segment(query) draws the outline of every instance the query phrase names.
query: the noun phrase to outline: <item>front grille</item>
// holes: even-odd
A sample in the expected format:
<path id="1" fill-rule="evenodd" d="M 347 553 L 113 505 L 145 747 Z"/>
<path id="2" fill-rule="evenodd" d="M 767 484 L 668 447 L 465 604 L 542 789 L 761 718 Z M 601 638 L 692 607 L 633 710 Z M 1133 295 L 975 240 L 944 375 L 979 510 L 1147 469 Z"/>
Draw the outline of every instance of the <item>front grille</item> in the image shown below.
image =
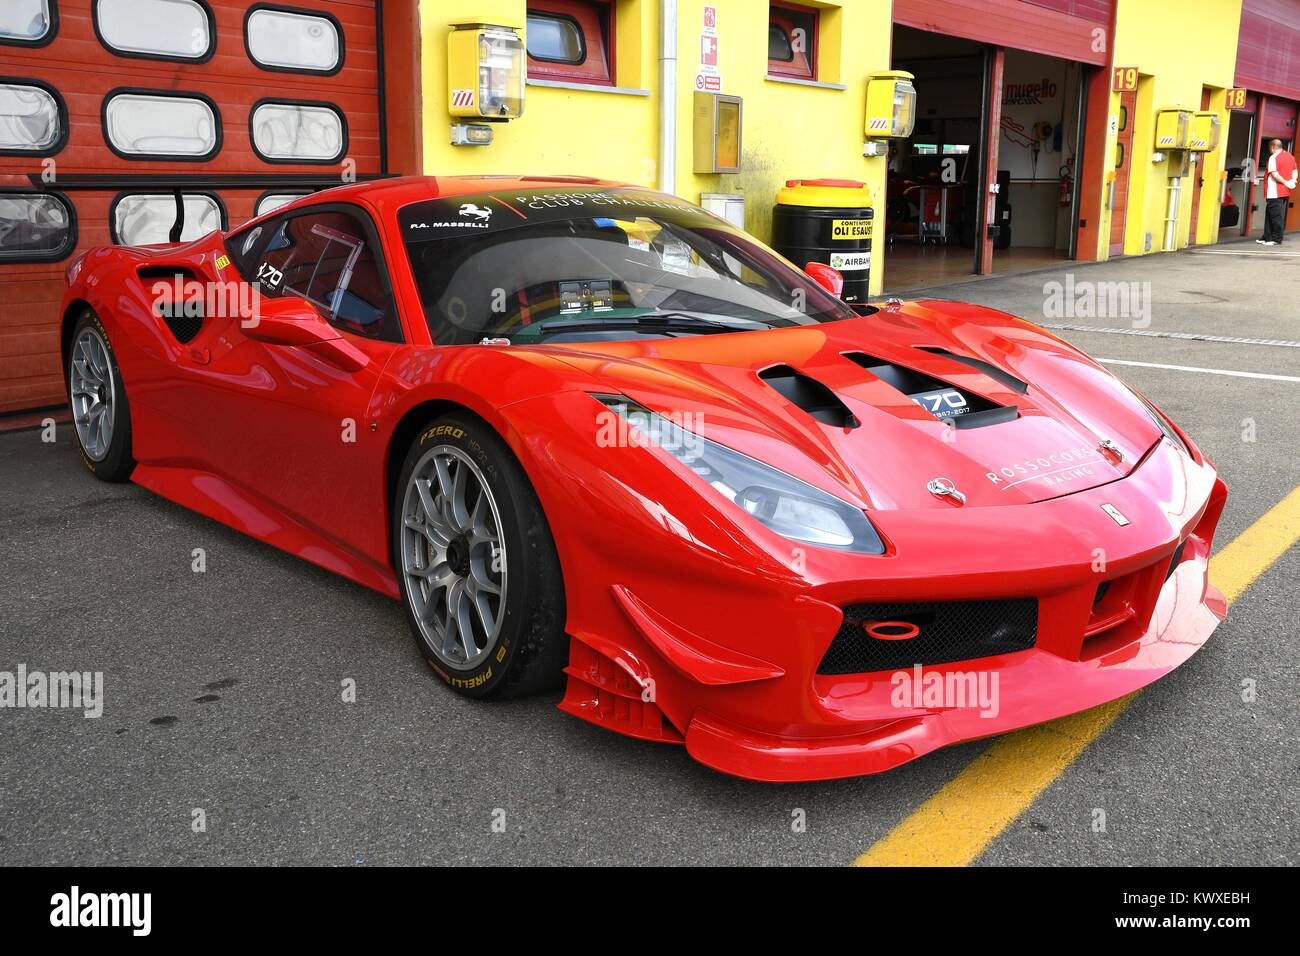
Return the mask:
<path id="1" fill-rule="evenodd" d="M 956 662 L 1025 650 L 1035 645 L 1038 611 L 1036 598 L 926 603 L 884 603 L 851 605 L 844 608 L 844 620 L 816 672 L 825 675 L 853 674 Z M 916 637 L 890 640 L 872 636 L 864 628 L 886 622 L 902 622 L 903 627 L 875 627 L 878 633 L 910 633 L 915 626 Z"/>

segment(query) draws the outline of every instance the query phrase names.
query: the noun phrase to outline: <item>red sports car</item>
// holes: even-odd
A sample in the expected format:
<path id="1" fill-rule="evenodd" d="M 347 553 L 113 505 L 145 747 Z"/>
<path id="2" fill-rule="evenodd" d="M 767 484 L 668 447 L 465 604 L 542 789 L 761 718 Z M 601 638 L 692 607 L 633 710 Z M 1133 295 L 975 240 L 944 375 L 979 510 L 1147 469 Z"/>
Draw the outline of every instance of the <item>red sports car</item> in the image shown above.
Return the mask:
<path id="1" fill-rule="evenodd" d="M 1018 318 L 972 305 L 933 301 L 849 307 L 834 295 L 836 275 L 811 264 L 807 275 L 745 233 L 683 200 L 637 187 L 577 178 L 402 178 L 342 187 L 299 200 L 233 231 L 184 244 L 93 249 L 69 266 L 63 341 L 72 409 L 87 468 L 104 481 L 131 480 L 188 507 L 404 602 L 417 645 L 446 684 L 470 697 L 509 697 L 567 685 L 561 710 L 633 737 L 684 745 L 695 759 L 727 773 L 768 781 L 823 779 L 883 771 L 939 747 L 1051 719 L 1125 695 L 1177 667 L 1199 648 L 1227 611 L 1207 580 L 1207 559 L 1227 489 L 1196 445 L 1150 403 L 1071 346 Z"/>

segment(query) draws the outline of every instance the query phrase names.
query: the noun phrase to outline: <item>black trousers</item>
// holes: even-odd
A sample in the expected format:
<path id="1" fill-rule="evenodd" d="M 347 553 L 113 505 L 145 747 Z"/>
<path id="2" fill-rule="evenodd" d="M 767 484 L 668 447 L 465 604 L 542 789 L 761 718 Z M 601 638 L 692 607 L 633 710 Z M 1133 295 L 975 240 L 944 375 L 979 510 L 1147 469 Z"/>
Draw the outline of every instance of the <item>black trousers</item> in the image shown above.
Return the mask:
<path id="1" fill-rule="evenodd" d="M 1283 240 L 1286 212 L 1289 200 L 1285 198 L 1266 199 L 1265 229 L 1262 238 L 1266 241 L 1272 241 L 1280 244 Z"/>

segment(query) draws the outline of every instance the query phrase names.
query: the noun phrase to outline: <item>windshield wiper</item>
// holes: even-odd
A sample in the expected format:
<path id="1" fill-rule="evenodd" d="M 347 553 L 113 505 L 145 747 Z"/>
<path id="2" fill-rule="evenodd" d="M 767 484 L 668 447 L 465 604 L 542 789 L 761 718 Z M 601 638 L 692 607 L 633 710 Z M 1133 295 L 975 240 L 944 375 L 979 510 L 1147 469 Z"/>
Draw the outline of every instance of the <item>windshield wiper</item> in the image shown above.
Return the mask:
<path id="1" fill-rule="evenodd" d="M 621 317 L 588 321 L 553 320 L 530 327 L 532 333 L 538 335 L 553 334 L 572 331 L 581 332 L 615 329 L 649 329 L 665 331 L 685 331 L 701 333 L 721 333 L 766 328 L 765 324 L 749 320 L 736 320 L 739 324 L 733 324 L 680 312 L 657 312 L 635 317 Z"/>

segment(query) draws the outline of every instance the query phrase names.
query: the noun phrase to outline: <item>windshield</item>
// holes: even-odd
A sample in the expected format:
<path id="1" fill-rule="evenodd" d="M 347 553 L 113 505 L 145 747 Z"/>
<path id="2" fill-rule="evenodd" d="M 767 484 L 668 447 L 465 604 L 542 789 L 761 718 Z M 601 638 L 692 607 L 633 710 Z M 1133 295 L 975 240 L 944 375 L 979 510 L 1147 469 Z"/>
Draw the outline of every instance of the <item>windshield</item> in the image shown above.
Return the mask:
<path id="1" fill-rule="evenodd" d="M 687 202 L 634 187 L 575 193 L 561 189 L 509 190 L 414 203 L 400 210 L 399 220 L 433 341 L 441 345 L 475 343 L 501 337 L 517 344 L 671 337 L 796 326 L 852 318 L 857 314 L 755 239 Z"/>

